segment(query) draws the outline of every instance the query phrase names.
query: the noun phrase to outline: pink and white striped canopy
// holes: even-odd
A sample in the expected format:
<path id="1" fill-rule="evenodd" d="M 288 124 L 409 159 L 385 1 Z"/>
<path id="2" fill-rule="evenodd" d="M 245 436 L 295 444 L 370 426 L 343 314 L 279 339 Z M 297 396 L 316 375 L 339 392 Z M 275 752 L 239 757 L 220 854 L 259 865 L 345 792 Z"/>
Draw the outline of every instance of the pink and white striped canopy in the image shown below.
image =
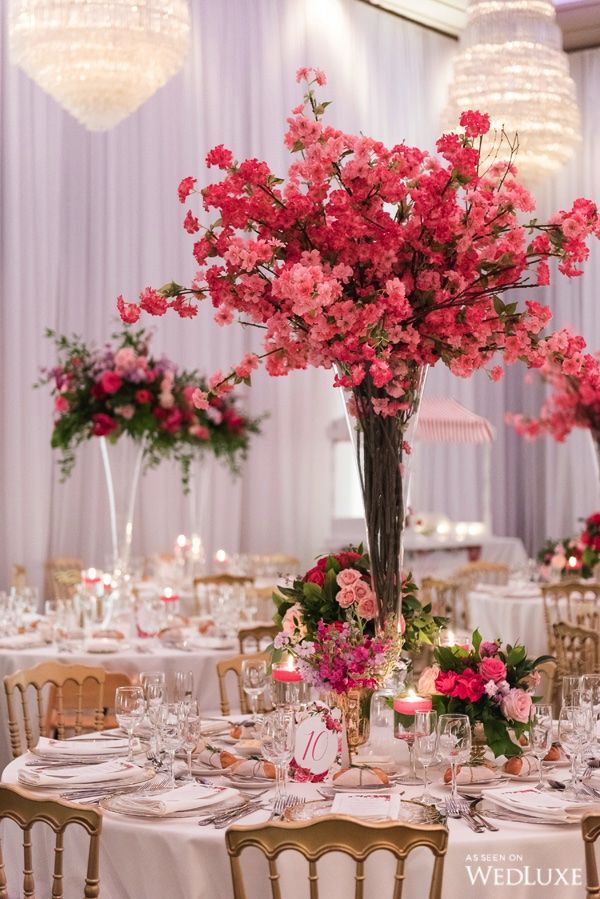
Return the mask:
<path id="1" fill-rule="evenodd" d="M 455 400 L 447 397 L 427 397 L 422 400 L 415 439 L 425 442 L 480 443 L 492 443 L 495 437 L 494 428 L 488 420 L 467 409 Z"/>

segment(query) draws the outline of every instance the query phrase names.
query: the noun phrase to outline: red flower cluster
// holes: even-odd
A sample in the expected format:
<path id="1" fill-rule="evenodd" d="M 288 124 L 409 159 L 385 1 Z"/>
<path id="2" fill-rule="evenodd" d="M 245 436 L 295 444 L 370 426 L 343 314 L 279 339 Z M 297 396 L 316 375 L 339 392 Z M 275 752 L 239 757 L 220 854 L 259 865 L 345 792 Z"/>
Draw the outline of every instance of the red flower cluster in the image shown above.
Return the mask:
<path id="1" fill-rule="evenodd" d="M 460 673 L 453 671 L 441 671 L 435 681 L 435 685 L 437 692 L 466 701 L 476 702 L 485 694 L 485 683 L 481 675 L 477 672 L 470 668 L 467 668 Z"/>
<path id="2" fill-rule="evenodd" d="M 319 559 L 316 566 L 310 569 L 305 575 L 303 579 L 305 582 L 314 583 L 320 586 L 324 585 L 325 579 L 326 567 L 330 556 L 324 556 Z M 353 551 L 344 551 L 333 556 L 342 568 L 352 567 L 354 561 L 361 558 L 360 554 Z"/>

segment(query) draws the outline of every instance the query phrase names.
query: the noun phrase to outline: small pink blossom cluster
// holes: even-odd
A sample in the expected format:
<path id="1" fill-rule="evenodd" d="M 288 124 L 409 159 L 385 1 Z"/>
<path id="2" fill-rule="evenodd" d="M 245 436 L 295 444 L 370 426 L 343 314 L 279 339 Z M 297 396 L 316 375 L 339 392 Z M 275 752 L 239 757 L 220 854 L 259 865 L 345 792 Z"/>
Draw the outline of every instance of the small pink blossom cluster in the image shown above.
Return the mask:
<path id="1" fill-rule="evenodd" d="M 196 315 L 198 301 L 210 296 L 218 324 L 228 324 L 238 317 L 264 328 L 263 357 L 269 374 L 280 375 L 310 366 L 338 369 L 335 385 L 354 389 L 369 384 L 369 401 L 378 415 L 397 416 L 408 407 L 416 366 L 442 362 L 461 378 L 491 364 L 497 352 L 506 364 L 521 360 L 538 369 L 555 349 L 541 333 L 552 316 L 548 308 L 535 301 L 503 303 L 501 295 L 513 288 L 549 284 L 549 258 L 557 258 L 559 271 L 568 277 L 578 276 L 588 255 L 587 238 L 600 235 L 598 211 L 594 202 L 582 198 L 544 223 L 522 219 L 535 208 L 532 197 L 516 178 L 514 162 L 481 164 L 479 138 L 489 130 L 489 116 L 472 110 L 461 115 L 461 133 L 444 134 L 437 142 L 437 157 L 400 143 L 390 148 L 371 137 L 347 134 L 322 121 L 327 106 L 314 91 L 327 80 L 320 70 L 302 68 L 297 76 L 308 83 L 303 101 L 294 109 L 283 141 L 295 158 L 284 180 L 277 177 L 265 162 L 250 158 L 238 163 L 223 145 L 209 152 L 205 164 L 223 171 L 223 178 L 198 190 L 195 177 L 185 177 L 178 188 L 181 203 L 198 194 L 205 213 L 216 212 L 217 220 L 205 228 L 189 209 L 183 227 L 197 238 L 192 251 L 199 269 L 189 289 L 172 282 L 159 290 L 145 288 L 136 304 L 119 299 L 119 310 L 125 322 L 136 322 L 142 311 L 159 316 L 172 309 L 184 318 Z M 256 357 L 229 375 L 212 379 L 211 391 L 224 392 L 259 362 Z M 502 376 L 502 367 L 494 364 L 489 373 L 495 381 Z"/>
<path id="2" fill-rule="evenodd" d="M 551 388 L 537 418 L 514 414 L 507 414 L 508 423 L 513 424 L 518 433 L 531 441 L 543 434 L 548 434 L 561 443 L 575 427 L 589 429 L 596 442 L 600 442 L 600 361 L 598 355 L 582 352 L 584 346 L 582 338 L 565 339 L 558 356 L 550 355 L 539 370 L 541 377 Z"/>

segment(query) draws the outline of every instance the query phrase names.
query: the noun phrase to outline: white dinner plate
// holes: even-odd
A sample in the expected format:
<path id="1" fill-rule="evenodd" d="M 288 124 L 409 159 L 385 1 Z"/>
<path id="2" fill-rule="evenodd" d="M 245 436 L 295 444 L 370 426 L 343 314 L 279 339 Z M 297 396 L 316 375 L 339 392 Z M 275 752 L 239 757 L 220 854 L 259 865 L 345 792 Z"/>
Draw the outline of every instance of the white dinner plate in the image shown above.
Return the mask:
<path id="1" fill-rule="evenodd" d="M 181 810 L 159 814 L 150 809 L 145 810 L 140 806 L 131 808 L 127 803 L 128 796 L 124 795 L 120 796 L 108 797 L 99 803 L 103 809 L 119 814 L 134 817 L 161 819 L 171 818 L 196 817 L 203 814 L 206 808 L 212 808 L 219 803 L 225 805 L 240 795 L 238 791 L 231 788 L 221 788 L 215 795 L 204 798 L 196 808 Z M 152 799 L 160 800 L 160 794 L 152 794 Z"/>

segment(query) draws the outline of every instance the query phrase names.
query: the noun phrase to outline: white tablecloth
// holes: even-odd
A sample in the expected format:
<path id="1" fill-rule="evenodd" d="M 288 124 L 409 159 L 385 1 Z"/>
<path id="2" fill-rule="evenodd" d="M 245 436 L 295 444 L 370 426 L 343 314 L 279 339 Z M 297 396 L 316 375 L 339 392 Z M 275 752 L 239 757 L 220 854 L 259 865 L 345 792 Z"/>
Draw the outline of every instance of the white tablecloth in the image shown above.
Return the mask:
<path id="1" fill-rule="evenodd" d="M 470 613 L 470 624 L 472 629 L 479 628 L 484 639 L 489 640 L 501 637 L 503 641 L 513 645 L 517 642 L 523 643 L 527 648 L 529 656 L 537 656 L 548 652 L 547 638 L 545 625 L 541 592 L 535 586 L 527 596 L 511 595 L 509 587 L 499 588 L 482 587 L 469 593 L 468 598 Z"/>
<path id="2" fill-rule="evenodd" d="M 474 834 L 461 819 L 449 821 L 449 845 L 445 870 L 443 899 L 547 899 L 583 899 L 584 855 L 579 825 L 558 826 L 536 825 L 498 821 L 499 832 Z M 102 899 L 232 899 L 229 863 L 223 833 L 210 827 L 200 827 L 194 818 L 154 821 L 123 817 L 105 811 L 101 847 L 100 878 Z M 350 869 L 335 855 L 329 868 L 323 871 L 322 894 L 344 898 L 354 895 Z M 430 856 L 422 849 L 407 864 L 406 899 L 425 899 Z M 284 899 L 307 899 L 306 865 L 290 854 L 284 861 L 281 870 L 286 872 L 283 888 Z M 263 899 L 270 894 L 265 869 L 251 849 L 245 860 L 247 899 Z M 367 869 L 366 899 L 387 899 L 391 894 L 390 864 L 380 855 L 371 861 L 376 867 L 373 879 Z M 2 838 L 8 872 L 22 861 L 19 837 L 13 824 L 6 823 Z M 81 883 L 73 875 L 73 858 L 68 845 L 65 852 L 65 899 L 81 899 Z M 34 833 L 38 856 L 49 856 L 51 838 Z M 294 785 L 291 790 L 309 798 L 319 798 L 315 785 Z M 14 784 L 22 760 L 16 760 L 4 771 L 3 780 Z M 50 896 L 48 880 L 39 879 L 37 896 Z M 243 820 L 246 825 L 266 819 L 265 811 Z M 81 833 L 70 837 L 77 842 L 80 859 L 85 844 Z M 406 787 L 405 799 L 420 791 Z M 19 895 L 14 885 L 11 892 L 9 879 L 9 899 Z M 562 884 L 558 871 L 564 871 Z M 504 885 L 509 878 L 514 885 Z"/>
<path id="3" fill-rule="evenodd" d="M 0 679 L 21 669 L 29 668 L 48 660 L 57 660 L 67 664 L 81 664 L 100 667 L 134 676 L 142 672 L 162 671 L 166 674 L 167 686 L 175 671 L 193 671 L 197 699 L 202 711 L 214 710 L 219 707 L 218 681 L 215 667 L 219 660 L 237 655 L 238 647 L 222 650 L 197 650 L 190 652 L 160 647 L 150 654 L 137 651 L 137 641 L 132 641 L 130 648 L 114 653 L 95 653 L 73 652 L 58 655 L 55 646 L 17 650 L 0 650 Z M 2 705 L 0 736 L 0 771 L 12 758 L 6 722 L 6 701 L 4 697 L 0 701 Z"/>
<path id="4" fill-rule="evenodd" d="M 495 536 L 469 538 L 463 541 L 445 540 L 432 536 L 427 537 L 408 531 L 404 537 L 404 567 L 412 570 L 414 577 L 418 580 L 426 576 L 451 577 L 457 569 L 471 561 L 481 560 L 505 563 L 511 568 L 518 568 L 527 564 L 527 554 L 520 538 Z"/>

